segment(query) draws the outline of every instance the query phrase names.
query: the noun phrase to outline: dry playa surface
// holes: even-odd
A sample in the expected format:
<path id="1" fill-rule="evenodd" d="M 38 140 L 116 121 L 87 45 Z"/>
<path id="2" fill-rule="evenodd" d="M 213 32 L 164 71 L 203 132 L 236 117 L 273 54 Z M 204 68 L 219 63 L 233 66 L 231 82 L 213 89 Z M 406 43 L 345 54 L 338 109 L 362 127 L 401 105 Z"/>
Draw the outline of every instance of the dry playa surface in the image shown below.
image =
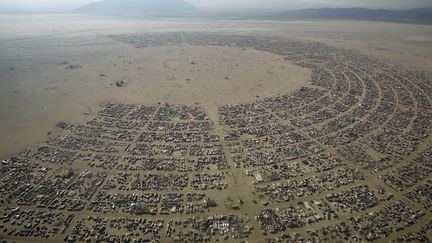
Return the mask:
<path id="1" fill-rule="evenodd" d="M 88 25 L 75 23 L 83 20 L 60 17 L 61 26 L 49 26 L 56 23 L 54 16 L 26 21 L 19 19 L 18 23 L 3 16 L 9 23 L 18 25 L 12 30 L 2 21 L 3 27 L 7 30 L 2 34 L 1 79 L 1 125 L 0 132 L 3 142 L 0 152 L 3 156 L 12 154 L 24 147 L 41 140 L 59 120 L 72 122 L 83 119 L 97 108 L 99 104 L 117 101 L 154 104 L 158 102 L 165 102 L 173 104 L 201 104 L 214 114 L 218 105 L 251 101 L 259 97 L 269 97 L 292 91 L 307 83 L 310 78 L 310 71 L 290 63 L 280 56 L 252 49 L 244 49 L 232 47 L 196 46 L 187 45 L 139 49 L 129 45 L 116 42 L 107 37 L 108 34 L 122 31 L 123 20 L 102 22 L 97 24 L 110 26 L 105 31 L 84 29 Z M 133 21 L 125 24 L 136 28 L 131 31 L 139 31 L 149 24 L 148 31 L 175 28 L 176 23 L 140 22 Z M 117 89 L 114 84 L 118 80 L 123 80 L 128 84 L 122 89 Z M 86 23 L 90 26 L 95 25 L 90 18 Z M 69 32 L 64 30 L 64 26 L 70 28 Z M 17 29 L 23 32 L 14 33 Z M 41 31 L 34 31 L 40 27 Z"/>
<path id="2" fill-rule="evenodd" d="M 75 116 L 85 113 L 91 113 L 98 104 L 117 101 L 153 104 L 160 102 L 175 104 L 201 104 L 215 113 L 218 105 L 251 101 L 259 97 L 269 97 L 299 88 L 310 80 L 310 71 L 300 67 L 293 65 L 279 56 L 250 49 L 241 49 L 230 47 L 212 47 L 180 46 L 137 49 L 128 45 L 116 45 L 112 42 L 111 45 L 80 47 L 75 50 L 72 46 L 68 55 L 46 54 L 52 63 L 33 63 L 37 60 L 29 60 L 30 70 L 24 68 L 22 59 L 11 66 L 20 66 L 12 70 L 19 74 L 5 82 L 3 101 L 10 104 L 1 112 L 5 112 L 4 122 L 10 126 L 3 126 L 2 133 L 6 136 L 15 136 L 19 130 L 28 128 L 35 130 L 32 124 L 55 124 L 56 120 L 71 120 L 70 112 L 74 112 Z M 125 80 L 125 88 L 119 89 L 112 85 L 118 80 Z M 80 63 L 74 68 L 68 69 L 69 63 Z M 9 130 L 13 124 L 18 125 L 17 130 Z M 28 139 L 15 139 L 28 142 Z M 15 98 L 18 102 L 9 102 Z M 7 151 L 11 147 L 2 147 Z M 32 119 L 25 119 L 32 114 Z M 14 116 L 18 116 L 19 124 Z M 62 62 L 63 59 L 71 60 Z"/>
<path id="3" fill-rule="evenodd" d="M 371 241 L 381 242 L 432 241 L 432 150 L 431 129 L 432 31 L 429 26 L 359 21 L 274 21 L 148 20 L 82 15 L 0 15 L 0 158 L 0 241 L 35 242 L 115 241 L 146 240 L 153 242 L 193 241 L 256 242 L 292 242 L 313 241 L 324 242 Z"/>
<path id="4" fill-rule="evenodd" d="M 432 70 L 432 32 L 427 25 L 413 25 L 359 21 L 301 21 L 279 22 L 255 21 L 165 21 L 130 19 L 84 15 L 2 15 L 0 23 L 0 49 L 2 54 L 0 58 L 1 106 L 1 121 L 0 132 L 3 145 L 0 150 L 3 156 L 14 154 L 22 148 L 41 140 L 57 121 L 62 120 L 73 122 L 86 117 L 81 114 L 88 113 L 90 106 L 94 110 L 98 104 L 112 100 L 119 94 L 121 99 L 134 96 L 124 90 L 112 89 L 110 85 L 118 79 L 128 79 L 131 84 L 128 89 L 132 92 L 132 87 L 144 86 L 151 82 L 151 88 L 168 85 L 167 89 L 158 88 L 156 92 L 149 88 L 133 90 L 151 95 L 145 98 L 142 94 L 138 100 L 162 102 L 166 101 L 183 102 L 182 98 L 193 93 L 199 97 L 204 97 L 202 90 L 190 89 L 188 83 L 197 82 L 197 77 L 188 77 L 188 72 L 204 66 L 206 62 L 198 63 L 197 67 L 191 67 L 190 61 L 200 57 L 190 52 L 180 55 L 185 48 L 177 47 L 138 50 L 130 46 L 112 42 L 106 35 L 132 33 L 186 31 L 206 31 L 223 33 L 276 35 L 296 39 L 319 41 L 346 48 L 353 48 L 368 54 L 424 70 Z M 291 91 L 298 87 L 299 82 L 308 82 L 307 70 L 302 72 L 277 56 L 250 50 L 237 50 L 230 52 L 226 47 L 225 54 L 212 52 L 203 47 L 193 47 L 198 51 L 204 51 L 202 58 L 212 59 L 211 64 L 219 62 L 219 66 L 212 66 L 210 70 L 204 68 L 200 71 L 201 85 L 209 89 L 208 83 L 225 88 L 229 93 L 224 98 L 240 99 L 257 95 L 264 97 L 271 94 Z M 142 73 L 166 61 L 171 62 L 177 60 L 182 61 L 174 65 L 185 65 L 176 70 L 163 66 L 155 67 L 173 75 L 167 75 L 163 72 Z M 225 76 L 229 74 L 229 68 L 236 70 L 232 75 L 243 75 L 235 80 L 224 80 Z M 163 93 L 176 87 L 169 85 L 174 83 L 183 87 L 174 94 Z M 211 92 L 211 98 L 220 99 L 221 95 L 217 90 Z M 68 65 L 78 65 L 76 70 L 64 69 Z M 157 55 L 158 62 L 151 61 L 151 54 Z M 288 78 L 290 82 L 285 82 L 278 88 L 282 78 Z M 254 64 L 246 69 L 245 59 Z M 229 62 L 224 60 L 234 60 L 234 66 L 229 66 Z M 169 52 L 171 48 L 173 52 L 166 56 L 163 52 Z M 234 68 L 238 65 L 244 65 L 241 69 Z M 265 79 L 265 85 L 258 82 Z M 256 54 L 264 55 L 252 57 Z"/>

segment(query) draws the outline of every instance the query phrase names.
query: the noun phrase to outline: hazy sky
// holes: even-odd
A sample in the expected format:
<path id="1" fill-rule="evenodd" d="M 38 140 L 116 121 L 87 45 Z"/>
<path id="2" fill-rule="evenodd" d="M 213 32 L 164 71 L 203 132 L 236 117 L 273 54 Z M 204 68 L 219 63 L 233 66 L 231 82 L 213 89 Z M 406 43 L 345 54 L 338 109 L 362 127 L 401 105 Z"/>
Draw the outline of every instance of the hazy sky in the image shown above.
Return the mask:
<path id="1" fill-rule="evenodd" d="M 329 6 L 330 7 L 354 7 L 387 8 L 415 8 L 419 7 L 432 6 L 432 0 L 187 0 L 199 8 L 204 9 L 230 9 L 235 8 L 239 9 L 246 8 L 257 8 L 292 9 Z M 66 10 L 78 7 L 95 0 L 0 0 L 0 6 L 11 8 L 16 8 L 28 10 Z"/>

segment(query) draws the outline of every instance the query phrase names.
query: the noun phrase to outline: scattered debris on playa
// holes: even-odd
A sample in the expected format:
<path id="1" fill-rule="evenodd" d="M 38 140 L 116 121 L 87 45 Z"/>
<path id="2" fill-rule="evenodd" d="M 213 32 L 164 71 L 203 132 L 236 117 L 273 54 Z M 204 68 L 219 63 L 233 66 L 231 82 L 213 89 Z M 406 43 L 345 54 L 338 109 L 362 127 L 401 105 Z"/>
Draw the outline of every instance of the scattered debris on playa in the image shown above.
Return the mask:
<path id="1" fill-rule="evenodd" d="M 62 121 L 58 122 L 55 126 L 55 127 L 63 129 L 67 128 L 68 124 Z"/>
<path id="2" fill-rule="evenodd" d="M 117 81 L 116 82 L 116 86 L 119 87 L 124 87 L 126 84 L 124 80 L 119 80 Z"/>
<path id="3" fill-rule="evenodd" d="M 70 64 L 66 66 L 65 69 L 72 70 L 78 69 L 82 67 L 79 65 Z"/>

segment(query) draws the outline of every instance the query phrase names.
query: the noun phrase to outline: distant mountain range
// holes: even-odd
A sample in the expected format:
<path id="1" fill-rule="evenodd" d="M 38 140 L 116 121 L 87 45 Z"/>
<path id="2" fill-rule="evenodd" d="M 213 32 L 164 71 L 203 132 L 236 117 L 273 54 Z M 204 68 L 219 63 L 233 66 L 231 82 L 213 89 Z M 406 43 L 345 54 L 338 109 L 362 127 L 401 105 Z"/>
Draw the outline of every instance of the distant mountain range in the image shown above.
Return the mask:
<path id="1" fill-rule="evenodd" d="M 297 19 L 301 20 L 314 19 L 361 20 L 386 21 L 416 23 L 432 23 L 432 8 L 427 8 L 404 10 L 391 10 L 359 8 L 323 8 L 281 11 L 276 10 L 270 11 L 261 11 L 257 9 L 253 11 L 240 10 L 222 11 L 198 11 L 196 7 L 190 3 L 184 0 L 103 0 L 98 2 L 93 2 L 75 10 L 75 12 L 97 14 L 124 15 L 129 15 L 147 17 L 194 17 L 205 18 L 228 19 L 250 19 L 283 20 L 292 20 Z"/>
<path id="2" fill-rule="evenodd" d="M 404 10 L 385 10 L 381 9 L 377 10 L 362 8 L 321 8 L 317 9 L 308 9 L 287 11 L 278 13 L 268 17 L 279 19 L 330 19 L 353 20 L 369 20 L 384 21 L 407 22 L 419 22 L 432 23 L 432 8 L 427 8 Z"/>
<path id="3" fill-rule="evenodd" d="M 93 2 L 77 9 L 76 8 L 75 12 L 87 13 L 124 15 L 122 14 L 142 15 L 165 14 L 170 14 L 174 13 L 177 14 L 189 12 L 193 12 L 197 10 L 195 6 L 190 3 L 183 0 L 103 0 L 98 2 Z"/>

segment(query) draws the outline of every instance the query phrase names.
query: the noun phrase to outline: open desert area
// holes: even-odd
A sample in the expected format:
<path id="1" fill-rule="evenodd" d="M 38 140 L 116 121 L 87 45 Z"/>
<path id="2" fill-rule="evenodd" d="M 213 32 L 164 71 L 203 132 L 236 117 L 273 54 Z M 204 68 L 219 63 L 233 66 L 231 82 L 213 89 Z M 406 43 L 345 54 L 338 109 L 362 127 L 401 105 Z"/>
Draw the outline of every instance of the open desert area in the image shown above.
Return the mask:
<path id="1" fill-rule="evenodd" d="M 362 21 L 293 21 L 148 19 L 70 14 L 35 14 L 31 15 L 0 15 L 0 238 L 0 242 L 122 241 L 177 242 L 366 242 L 432 242 L 432 28 L 428 25 Z"/>

